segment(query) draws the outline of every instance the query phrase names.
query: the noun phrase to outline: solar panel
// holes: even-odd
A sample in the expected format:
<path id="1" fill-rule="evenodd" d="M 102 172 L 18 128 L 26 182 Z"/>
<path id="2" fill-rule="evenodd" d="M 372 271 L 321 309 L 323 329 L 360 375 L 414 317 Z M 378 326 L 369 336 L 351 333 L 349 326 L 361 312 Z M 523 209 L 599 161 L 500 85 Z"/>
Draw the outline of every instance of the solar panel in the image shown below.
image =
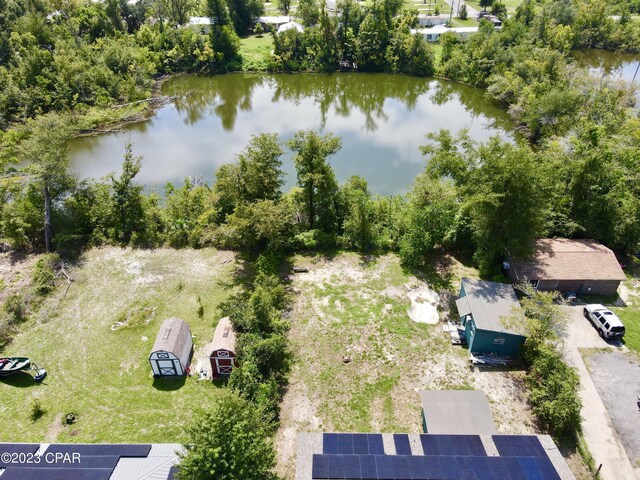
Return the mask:
<path id="1" fill-rule="evenodd" d="M 345 455 L 343 459 L 344 459 L 344 478 L 353 479 L 361 479 L 360 456 L 358 455 Z"/>
<path id="2" fill-rule="evenodd" d="M 370 455 L 360 455 L 359 457 L 360 461 L 361 477 L 364 480 L 371 480 L 378 479 L 377 467 L 376 466 L 375 457 Z"/>
<path id="3" fill-rule="evenodd" d="M 368 439 L 369 455 L 383 455 L 385 454 L 383 442 L 381 434 L 368 434 Z"/>
<path id="4" fill-rule="evenodd" d="M 7 443 L 5 444 L 0 444 L 0 453 L 33 454 L 39 450 L 39 444 L 13 444 Z M 11 463 L 6 463 L 0 460 L 0 468 L 15 465 Z"/>
<path id="5" fill-rule="evenodd" d="M 394 442 L 397 455 L 412 455 L 411 447 L 410 446 L 410 442 L 407 434 L 394 434 Z"/>
<path id="6" fill-rule="evenodd" d="M 116 456 L 88 456 L 84 455 L 75 460 L 71 458 L 67 461 L 61 460 L 56 462 L 52 457 L 51 461 L 43 461 L 37 464 L 29 463 L 17 464 L 13 464 L 12 467 L 17 468 L 57 469 L 61 468 L 68 469 L 114 469 L 118 462 L 120 457 Z"/>
<path id="7" fill-rule="evenodd" d="M 170 469 L 167 480 L 174 480 L 175 475 L 178 473 L 178 469 L 177 466 L 172 466 Z"/>
<path id="8" fill-rule="evenodd" d="M 420 436 L 423 449 L 425 455 L 458 455 L 487 456 L 486 451 L 479 436 L 475 435 L 440 435 L 426 434 Z"/>
<path id="9" fill-rule="evenodd" d="M 314 454 L 312 460 L 312 478 L 317 479 L 323 479 L 330 478 L 329 475 L 328 466 L 330 457 L 324 455 Z"/>
<path id="10" fill-rule="evenodd" d="M 492 437 L 500 456 L 504 457 L 508 456 L 527 457 L 546 457 L 546 451 L 542 446 L 537 436 L 529 435 L 495 435 Z"/>
<path id="11" fill-rule="evenodd" d="M 104 456 L 137 457 L 147 457 L 151 449 L 151 445 L 145 444 L 54 444 L 49 446 L 46 452 L 59 453 L 67 453 L 69 454 L 78 453 L 82 456 L 86 455 L 91 456 Z"/>
<path id="12" fill-rule="evenodd" d="M 324 433 L 323 436 L 323 454 L 338 454 L 338 439 L 339 435 L 334 433 Z"/>
<path id="13" fill-rule="evenodd" d="M 349 455 L 354 454 L 353 441 L 353 434 L 338 434 L 338 440 L 337 438 L 338 446 L 338 454 Z"/>
<path id="14" fill-rule="evenodd" d="M 368 434 L 353 434 L 353 444 L 354 454 L 358 455 L 365 454 L 365 455 L 369 453 L 368 440 Z"/>
<path id="15" fill-rule="evenodd" d="M 49 469 L 27 468 L 7 468 L 2 475 L 2 480 L 109 480 L 112 470 L 108 469 L 88 469 L 84 470 L 70 469 Z"/>

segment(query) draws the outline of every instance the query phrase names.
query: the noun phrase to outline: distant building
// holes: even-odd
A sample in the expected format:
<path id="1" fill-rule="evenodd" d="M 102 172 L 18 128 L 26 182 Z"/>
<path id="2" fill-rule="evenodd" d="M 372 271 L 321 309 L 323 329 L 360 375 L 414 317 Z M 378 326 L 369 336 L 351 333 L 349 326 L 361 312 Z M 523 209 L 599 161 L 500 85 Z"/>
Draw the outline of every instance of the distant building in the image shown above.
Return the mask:
<path id="1" fill-rule="evenodd" d="M 469 36 L 478 32 L 479 27 L 461 27 L 449 28 L 442 25 L 439 25 L 432 28 L 426 28 L 412 29 L 411 34 L 418 34 L 422 35 L 424 39 L 430 42 L 437 42 L 442 34 L 449 32 L 451 32 L 461 39 L 467 38 Z"/>
<path id="2" fill-rule="evenodd" d="M 447 23 L 449 19 L 449 15 L 436 15 L 418 14 L 418 27 L 431 27 L 439 25 L 443 25 Z"/>
<path id="3" fill-rule="evenodd" d="M 294 29 L 298 31 L 299 32 L 304 32 L 304 26 L 296 22 L 289 22 L 282 25 L 277 29 L 277 33 L 279 34 L 284 32 L 288 30 Z"/>
<path id="4" fill-rule="evenodd" d="M 277 30 L 281 26 L 288 23 L 292 21 L 292 17 L 288 16 L 262 16 L 258 18 L 256 23 L 260 23 L 265 31 L 269 31 L 271 28 Z"/>
<path id="5" fill-rule="evenodd" d="M 210 33 L 211 27 L 214 23 L 212 19 L 208 17 L 190 17 L 188 24 L 188 27 L 194 30 L 199 33 L 206 34 Z"/>
<path id="6" fill-rule="evenodd" d="M 511 285 L 487 281 L 462 278 L 459 297 L 456 303 L 459 316 L 465 329 L 465 334 L 470 353 L 493 353 L 501 355 L 515 355 L 519 353 L 521 346 L 525 340 L 524 336 L 513 331 L 511 327 L 505 325 L 504 320 L 514 316 L 521 308 L 515 293 Z"/>
<path id="7" fill-rule="evenodd" d="M 574 292 L 578 294 L 590 294 L 615 295 L 619 286 L 626 277 L 613 251 L 593 240 L 575 240 L 558 238 L 556 239 L 541 239 L 535 242 L 533 254 L 528 258 L 511 258 L 507 265 L 510 278 L 515 282 L 528 282 L 540 290 L 554 290 L 562 292 Z"/>
<path id="8" fill-rule="evenodd" d="M 190 329 L 187 323 L 178 318 L 174 317 L 165 320 L 162 324 L 153 346 L 149 359 L 154 376 L 179 376 L 186 375 L 187 371 L 193 351 L 193 341 Z"/>

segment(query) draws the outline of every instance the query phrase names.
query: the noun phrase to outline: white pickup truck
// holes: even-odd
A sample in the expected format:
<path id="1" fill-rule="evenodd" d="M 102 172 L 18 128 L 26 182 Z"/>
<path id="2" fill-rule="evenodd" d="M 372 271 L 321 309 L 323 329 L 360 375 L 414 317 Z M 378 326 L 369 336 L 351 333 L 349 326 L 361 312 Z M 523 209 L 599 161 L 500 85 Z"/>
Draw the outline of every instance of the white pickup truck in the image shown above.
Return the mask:
<path id="1" fill-rule="evenodd" d="M 591 321 L 601 337 L 606 338 L 621 338 L 625 333 L 625 328 L 621 321 L 615 314 L 600 304 L 589 304 L 584 307 L 583 312 L 585 317 Z"/>

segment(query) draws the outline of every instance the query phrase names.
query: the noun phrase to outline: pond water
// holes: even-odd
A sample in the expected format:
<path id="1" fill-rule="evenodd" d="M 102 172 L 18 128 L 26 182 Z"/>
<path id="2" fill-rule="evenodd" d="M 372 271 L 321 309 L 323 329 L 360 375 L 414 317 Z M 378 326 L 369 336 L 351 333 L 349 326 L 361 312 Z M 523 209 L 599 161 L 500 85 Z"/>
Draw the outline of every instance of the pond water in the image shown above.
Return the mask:
<path id="1" fill-rule="evenodd" d="M 617 79 L 621 79 L 635 86 L 636 90 L 636 103 L 640 105 L 640 54 L 628 54 L 596 49 L 588 49 L 581 51 L 577 51 L 572 54 L 573 57 L 580 66 L 587 68 L 596 76 L 607 76 Z"/>
<path id="2" fill-rule="evenodd" d="M 181 76 L 165 81 L 161 93 L 174 97 L 173 101 L 160 108 L 150 120 L 127 127 L 121 132 L 75 139 L 71 145 L 71 166 L 80 178 L 100 178 L 112 172 L 119 172 L 125 143 L 132 142 L 134 154 L 143 156 L 143 165 L 137 180 L 149 189 L 161 192 L 167 181 L 179 186 L 188 177 L 199 176 L 210 183 L 218 166 L 233 161 L 254 133 L 276 132 L 284 142 L 300 129 L 315 129 L 342 137 L 342 149 L 330 161 L 340 182 L 356 174 L 365 177 L 374 193 L 395 194 L 407 191 L 414 177 L 423 170 L 426 163 L 418 148 L 425 143 L 425 133 L 446 129 L 456 132 L 466 128 L 476 140 L 485 140 L 494 135 L 514 140 L 516 134 L 506 113 L 486 98 L 482 90 L 445 81 L 398 75 L 360 74 L 234 74 L 215 76 Z M 291 151 L 287 151 L 283 159 L 287 190 L 296 183 Z"/>

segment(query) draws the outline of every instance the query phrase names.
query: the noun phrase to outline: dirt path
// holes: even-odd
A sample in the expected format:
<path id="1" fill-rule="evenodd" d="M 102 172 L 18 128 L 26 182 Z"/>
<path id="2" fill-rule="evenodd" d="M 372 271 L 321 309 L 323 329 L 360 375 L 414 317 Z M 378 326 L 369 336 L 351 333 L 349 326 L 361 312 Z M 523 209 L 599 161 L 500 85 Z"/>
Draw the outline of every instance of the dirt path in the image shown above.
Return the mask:
<path id="1" fill-rule="evenodd" d="M 580 378 L 581 388 L 579 393 L 583 404 L 581 413 L 583 434 L 590 451 L 594 458 L 597 465 L 603 464 L 599 475 L 602 480 L 638 480 L 628 456 L 616 431 L 582 357 L 579 348 L 601 348 L 614 350 L 615 348 L 599 338 L 587 320 L 582 316 L 581 307 L 566 307 L 571 320 L 567 330 L 567 336 L 564 347 L 564 355 L 566 360 L 577 369 Z"/>

